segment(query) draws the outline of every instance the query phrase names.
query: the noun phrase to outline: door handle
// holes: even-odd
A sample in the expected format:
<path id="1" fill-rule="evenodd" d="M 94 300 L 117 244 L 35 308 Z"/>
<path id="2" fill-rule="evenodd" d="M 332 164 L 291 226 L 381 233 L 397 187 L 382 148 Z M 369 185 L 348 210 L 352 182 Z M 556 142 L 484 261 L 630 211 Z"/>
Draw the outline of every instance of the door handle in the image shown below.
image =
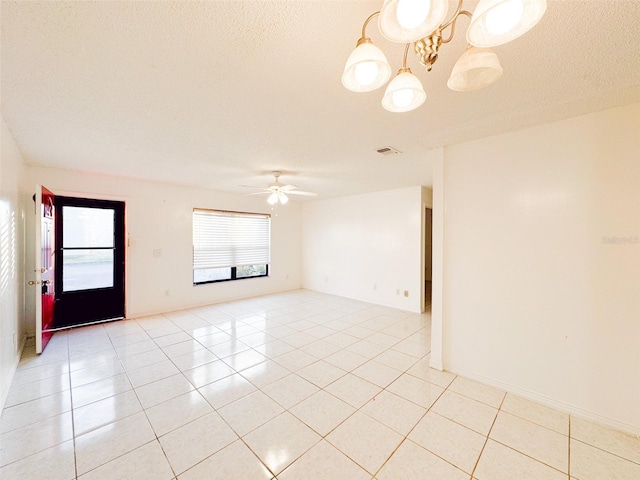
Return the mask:
<path id="1" fill-rule="evenodd" d="M 52 282 L 50 280 L 46 280 L 41 283 L 44 285 L 48 285 Z"/>
<path id="2" fill-rule="evenodd" d="M 29 280 L 28 285 L 32 286 L 41 283 L 39 282 L 34 281 L 30 281 Z"/>

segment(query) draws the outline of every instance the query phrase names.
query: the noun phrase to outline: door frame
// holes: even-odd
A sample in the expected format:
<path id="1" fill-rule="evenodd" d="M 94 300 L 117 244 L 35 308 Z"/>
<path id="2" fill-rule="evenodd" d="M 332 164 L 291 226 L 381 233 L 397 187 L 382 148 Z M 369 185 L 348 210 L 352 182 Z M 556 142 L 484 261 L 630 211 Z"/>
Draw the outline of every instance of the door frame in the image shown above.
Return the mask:
<path id="1" fill-rule="evenodd" d="M 92 197 L 77 194 L 67 195 L 58 194 L 56 209 L 56 265 L 55 274 L 56 282 L 59 287 L 56 293 L 56 298 L 58 315 L 62 314 L 63 302 L 87 301 L 86 297 L 99 296 L 101 291 L 106 295 L 119 296 L 121 291 L 122 297 L 122 308 L 121 312 L 107 314 L 107 318 L 83 321 L 79 321 L 68 325 L 60 325 L 59 318 L 56 322 L 56 330 L 126 318 L 127 278 L 127 261 L 126 202 L 120 199 L 119 200 Z M 84 208 L 105 208 L 114 210 L 114 244 L 115 252 L 121 255 L 114 257 L 114 291 L 110 292 L 101 288 L 63 292 L 63 227 L 64 220 L 62 210 L 65 206 Z M 77 296 L 77 300 L 70 300 L 71 296 Z M 62 295 L 69 295 L 66 299 Z M 89 301 L 89 306 L 94 302 Z M 86 292 L 83 296 L 82 292 Z"/>

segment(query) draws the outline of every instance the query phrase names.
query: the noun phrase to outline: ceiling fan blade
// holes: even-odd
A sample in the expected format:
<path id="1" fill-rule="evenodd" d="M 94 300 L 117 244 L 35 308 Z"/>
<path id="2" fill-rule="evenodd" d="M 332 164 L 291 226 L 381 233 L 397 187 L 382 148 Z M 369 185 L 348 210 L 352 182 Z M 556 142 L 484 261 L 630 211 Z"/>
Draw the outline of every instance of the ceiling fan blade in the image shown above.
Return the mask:
<path id="1" fill-rule="evenodd" d="M 273 192 L 267 191 L 259 191 L 261 192 L 257 192 L 245 194 L 243 195 L 245 196 L 260 195 L 269 194 Z"/>
<path id="2" fill-rule="evenodd" d="M 250 188 L 261 190 L 266 190 L 265 187 L 261 186 L 242 185 L 238 185 L 239 187 Z"/>
<path id="3" fill-rule="evenodd" d="M 284 185 L 280 187 L 280 190 L 284 192 L 289 192 L 298 188 L 298 187 L 299 186 L 290 184 L 288 185 Z"/>
<path id="4" fill-rule="evenodd" d="M 293 195 L 312 196 L 317 196 L 317 193 L 311 192 L 310 192 L 295 190 L 285 192 L 289 195 Z"/>

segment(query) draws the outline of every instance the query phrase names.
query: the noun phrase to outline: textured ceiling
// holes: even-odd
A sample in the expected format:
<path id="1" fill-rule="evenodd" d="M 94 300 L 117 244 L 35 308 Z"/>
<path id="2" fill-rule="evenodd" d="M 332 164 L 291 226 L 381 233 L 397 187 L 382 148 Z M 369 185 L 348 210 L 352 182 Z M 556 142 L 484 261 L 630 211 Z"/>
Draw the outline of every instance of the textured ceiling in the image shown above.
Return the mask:
<path id="1" fill-rule="evenodd" d="M 358 95 L 343 89 L 340 78 L 345 61 L 359 36 L 362 23 L 383 1 L 132 2 L 1 1 L 1 109 L 4 118 L 28 164 L 83 170 L 172 182 L 234 192 L 247 192 L 236 185 L 270 183 L 269 170 L 284 170 L 282 181 L 319 193 L 322 198 L 431 183 L 433 148 L 616 106 L 640 101 L 640 2 L 619 0 L 568 1 L 550 0 L 546 16 L 532 31 L 515 41 L 495 49 L 506 72 L 491 88 L 469 93 L 448 91 L 446 81 L 453 65 L 465 47 L 464 32 L 468 20 L 462 17 L 455 41 L 442 47 L 440 58 L 431 73 L 425 73 L 413 57 L 408 62 L 425 86 L 428 101 L 418 110 L 405 114 L 388 113 L 380 105 L 382 90 Z M 385 51 L 394 71 L 400 66 L 403 46 L 383 41 L 373 22 L 366 33 Z M 404 154 L 384 157 L 374 151 L 388 144 L 400 149 Z M 466 9 L 474 9 L 476 2 L 466 1 Z"/>

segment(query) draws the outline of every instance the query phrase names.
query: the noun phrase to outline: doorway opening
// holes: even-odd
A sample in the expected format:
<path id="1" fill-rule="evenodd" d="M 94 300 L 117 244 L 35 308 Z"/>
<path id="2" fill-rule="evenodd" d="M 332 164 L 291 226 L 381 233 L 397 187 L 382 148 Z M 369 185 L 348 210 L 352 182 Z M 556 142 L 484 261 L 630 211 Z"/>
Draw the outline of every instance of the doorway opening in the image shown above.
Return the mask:
<path id="1" fill-rule="evenodd" d="M 432 208 L 425 208 L 425 250 L 424 254 L 425 262 L 425 270 L 424 275 L 425 283 L 424 287 L 425 309 L 430 309 L 432 301 L 432 249 L 433 227 L 433 221 Z"/>
<path id="2" fill-rule="evenodd" d="M 56 196 L 55 261 L 55 294 L 54 327 L 57 329 L 97 322 L 124 318 L 125 304 L 125 227 L 124 220 L 125 202 Z"/>

